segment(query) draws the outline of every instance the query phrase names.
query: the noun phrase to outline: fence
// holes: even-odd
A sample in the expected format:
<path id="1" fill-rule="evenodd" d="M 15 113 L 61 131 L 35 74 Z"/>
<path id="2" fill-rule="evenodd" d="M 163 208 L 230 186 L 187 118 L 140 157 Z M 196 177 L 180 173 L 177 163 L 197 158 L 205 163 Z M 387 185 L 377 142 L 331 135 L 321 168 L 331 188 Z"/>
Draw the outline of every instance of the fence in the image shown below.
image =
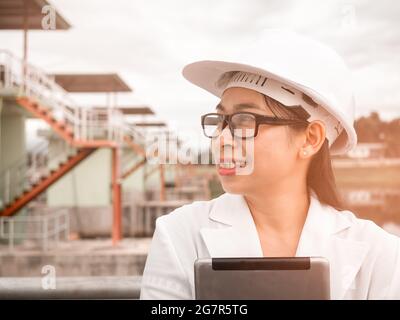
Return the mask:
<path id="1" fill-rule="evenodd" d="M 57 247 L 61 235 L 64 234 L 64 240 L 68 240 L 69 232 L 69 212 L 66 210 L 58 210 L 60 211 L 43 214 L 36 216 L 0 217 L 0 239 L 6 240 L 8 244 L 9 250 L 13 250 L 15 245 L 16 240 L 30 240 L 39 241 L 41 244 L 41 249 L 46 252 L 50 247 L 49 245 L 52 240 Z M 18 230 L 24 230 L 19 233 Z"/>

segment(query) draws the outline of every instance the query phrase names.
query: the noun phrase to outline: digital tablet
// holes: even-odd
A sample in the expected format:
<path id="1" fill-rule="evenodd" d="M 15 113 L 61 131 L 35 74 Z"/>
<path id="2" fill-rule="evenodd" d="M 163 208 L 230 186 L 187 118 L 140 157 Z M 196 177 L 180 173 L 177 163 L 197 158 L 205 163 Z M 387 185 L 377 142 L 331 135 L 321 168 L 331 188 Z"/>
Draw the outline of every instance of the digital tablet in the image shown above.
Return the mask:
<path id="1" fill-rule="evenodd" d="M 240 300 L 251 299 L 265 299 L 302 300 L 306 299 L 315 300 L 325 300 L 330 299 L 330 278 L 329 261 L 322 257 L 292 257 L 286 258 L 251 257 L 247 258 L 205 258 L 197 259 L 194 264 L 195 284 L 195 297 L 202 300 L 227 299 L 236 299 Z"/>

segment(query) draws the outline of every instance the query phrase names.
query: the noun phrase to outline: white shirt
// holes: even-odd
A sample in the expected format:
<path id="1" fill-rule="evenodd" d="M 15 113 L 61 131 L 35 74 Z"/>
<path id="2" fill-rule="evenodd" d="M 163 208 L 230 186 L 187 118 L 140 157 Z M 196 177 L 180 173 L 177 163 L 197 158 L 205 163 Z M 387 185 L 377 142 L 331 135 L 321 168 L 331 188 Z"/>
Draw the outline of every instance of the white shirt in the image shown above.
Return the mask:
<path id="1" fill-rule="evenodd" d="M 142 278 L 141 299 L 194 299 L 194 260 L 203 257 L 263 257 L 262 249 L 255 224 L 250 211 L 243 196 L 226 193 L 211 201 L 198 201 L 183 206 L 156 220 L 156 226 Z M 330 262 L 331 299 L 400 299 L 400 238 L 386 232 L 371 221 L 356 218 L 351 211 L 339 211 L 330 206 L 321 204 L 311 189 L 310 205 L 295 256 L 325 256 Z"/>

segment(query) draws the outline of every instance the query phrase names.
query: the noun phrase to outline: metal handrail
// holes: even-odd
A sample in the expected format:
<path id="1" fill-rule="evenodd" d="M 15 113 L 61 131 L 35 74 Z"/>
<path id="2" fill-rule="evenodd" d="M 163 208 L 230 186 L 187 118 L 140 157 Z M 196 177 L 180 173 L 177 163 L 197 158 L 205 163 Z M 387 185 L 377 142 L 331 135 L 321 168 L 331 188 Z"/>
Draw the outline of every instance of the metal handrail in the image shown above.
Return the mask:
<path id="1" fill-rule="evenodd" d="M 52 112 L 52 114 L 56 119 L 65 123 L 72 129 L 74 140 L 85 141 L 91 141 L 99 139 L 118 142 L 116 143 L 120 144 L 124 143 L 124 136 L 128 136 L 138 144 L 145 148 L 145 138 L 143 134 L 133 126 L 128 124 L 124 119 L 123 114 L 120 110 L 112 108 L 105 109 L 87 108 L 77 105 L 71 98 L 69 94 L 41 69 L 29 64 L 18 58 L 7 50 L 0 50 L 0 60 L 1 72 L 5 75 L 0 83 L 0 88 L 7 88 L 17 90 L 19 96 L 27 96 L 45 104 Z M 1 193 L 3 198 L 2 205 L 6 204 L 26 188 L 26 183 L 27 177 L 24 164 L 20 170 L 6 170 L 0 177 L 0 188 L 4 188 Z M 37 173 L 37 170 L 27 171 Z M 11 191 L 11 184 L 15 185 Z"/>
<path id="2" fill-rule="evenodd" d="M 49 248 L 49 239 L 53 236 L 56 246 L 57 246 L 60 239 L 60 234 L 64 233 L 64 241 L 68 240 L 69 230 L 69 213 L 67 209 L 61 209 L 61 210 L 39 216 L 27 216 L 5 217 L 0 217 L 0 238 L 6 240 L 7 240 L 10 251 L 14 249 L 15 240 L 27 239 L 32 240 L 41 240 L 42 244 L 42 250 L 47 251 Z M 15 227 L 17 223 L 23 224 L 25 228 L 31 227 L 33 223 L 39 223 L 39 231 L 35 232 L 27 232 L 17 233 Z M 54 228 L 50 228 L 52 224 Z"/>
<path id="3" fill-rule="evenodd" d="M 28 160 L 28 156 L 31 154 L 35 154 L 36 155 L 47 149 L 48 145 L 48 141 L 40 141 L 40 142 L 36 144 L 31 148 L 24 153 L 24 155 L 14 162 L 11 166 L 4 168 L 0 172 L 0 179 L 5 173 L 5 172 L 15 168 L 25 166 Z"/>
<path id="4" fill-rule="evenodd" d="M 26 163 L 15 167 L 12 166 L 4 171 L 0 176 L 0 198 L 2 201 L 3 206 L 9 203 L 23 192 L 36 183 L 43 177 L 49 174 L 49 172 L 59 166 L 61 162 L 65 161 L 75 148 L 71 147 L 65 141 L 63 152 L 59 153 L 47 161 L 39 162 L 41 161 L 33 161 L 29 164 L 26 160 Z M 50 161 L 54 164 L 50 166 L 49 161 Z M 45 155 L 38 153 L 40 157 Z"/>
<path id="5" fill-rule="evenodd" d="M 124 119 L 122 112 L 118 109 L 110 108 L 106 110 L 94 109 L 90 109 L 80 106 L 73 101 L 68 93 L 40 68 L 27 63 L 13 55 L 10 51 L 6 50 L 0 49 L 0 63 L 4 68 L 4 82 L 0 83 L 0 87 L 17 89 L 20 96 L 25 95 L 43 102 L 49 102 L 45 105 L 52 109 L 55 119 L 65 121 L 73 129 L 74 138 L 80 140 L 91 140 L 96 139 L 95 132 L 101 129 L 107 128 L 107 139 L 122 143 L 124 134 L 131 137 L 137 142 L 143 141 L 144 137 L 134 126 L 127 123 Z M 106 112 L 106 120 L 99 120 L 104 118 Z"/>
<path id="6" fill-rule="evenodd" d="M 121 129 L 123 122 L 123 115 L 119 110 L 110 108 L 107 112 L 108 116 L 105 121 L 100 121 L 102 115 L 106 111 L 96 109 L 87 109 L 76 104 L 71 98 L 67 92 L 42 70 L 23 61 L 6 50 L 0 50 L 0 63 L 4 68 L 4 82 L 0 83 L 0 87 L 13 88 L 18 90 L 20 96 L 25 95 L 36 99 L 45 103 L 53 112 L 53 116 L 58 120 L 64 121 L 71 126 L 74 134 L 74 138 L 80 140 L 89 140 L 96 139 L 95 131 L 101 128 L 107 128 L 107 139 L 121 143 L 123 133 Z"/>

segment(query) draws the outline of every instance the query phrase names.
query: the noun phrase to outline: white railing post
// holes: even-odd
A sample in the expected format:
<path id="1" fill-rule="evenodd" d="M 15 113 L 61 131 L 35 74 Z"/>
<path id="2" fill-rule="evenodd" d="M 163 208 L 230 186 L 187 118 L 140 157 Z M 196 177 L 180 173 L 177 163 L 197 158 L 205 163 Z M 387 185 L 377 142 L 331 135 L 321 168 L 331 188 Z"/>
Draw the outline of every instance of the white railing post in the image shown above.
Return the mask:
<path id="1" fill-rule="evenodd" d="M 11 218 L 9 220 L 9 249 L 11 252 L 14 248 L 14 220 L 15 219 Z"/>
<path id="2" fill-rule="evenodd" d="M 112 126 L 110 124 L 112 120 L 112 116 L 111 109 L 108 105 L 107 112 L 107 136 L 108 140 L 112 140 L 112 134 L 111 129 L 112 131 Z"/>
<path id="3" fill-rule="evenodd" d="M 79 124 L 79 109 L 75 109 L 73 113 L 74 123 L 74 135 L 75 139 L 80 139 Z"/>
<path id="4" fill-rule="evenodd" d="M 54 230 L 55 234 L 55 246 L 58 247 L 59 239 L 59 232 L 60 234 L 59 225 L 59 221 L 60 215 L 58 212 L 57 215 L 55 217 L 55 227 L 54 225 L 55 232 Z"/>
<path id="5" fill-rule="evenodd" d="M 86 108 L 82 108 L 81 110 L 82 118 L 82 132 L 83 130 L 82 138 L 83 140 L 87 140 L 87 115 Z"/>
<path id="6" fill-rule="evenodd" d="M 47 216 L 45 216 L 43 220 L 42 241 L 42 247 L 44 251 L 47 251 L 48 247 L 48 223 Z"/>
<path id="7" fill-rule="evenodd" d="M 65 210 L 64 217 L 64 223 L 65 237 L 65 241 L 68 241 L 69 237 L 69 210 L 67 209 L 63 209 Z"/>

